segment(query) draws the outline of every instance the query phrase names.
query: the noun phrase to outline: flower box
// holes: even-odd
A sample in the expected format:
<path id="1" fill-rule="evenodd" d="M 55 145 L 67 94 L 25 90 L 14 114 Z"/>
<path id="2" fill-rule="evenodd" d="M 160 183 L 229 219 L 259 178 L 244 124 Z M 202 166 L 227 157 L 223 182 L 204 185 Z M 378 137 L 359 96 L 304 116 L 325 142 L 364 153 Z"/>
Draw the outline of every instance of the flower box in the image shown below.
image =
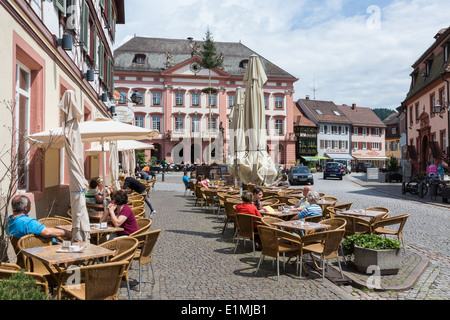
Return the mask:
<path id="1" fill-rule="evenodd" d="M 353 253 L 354 255 L 354 263 L 358 271 L 366 273 L 370 273 L 378 269 L 381 275 L 388 275 L 397 274 L 401 267 L 401 263 L 402 253 L 401 249 L 390 249 L 378 250 L 360 247 L 355 244 Z M 375 266 L 369 272 L 367 269 L 371 266 Z"/>

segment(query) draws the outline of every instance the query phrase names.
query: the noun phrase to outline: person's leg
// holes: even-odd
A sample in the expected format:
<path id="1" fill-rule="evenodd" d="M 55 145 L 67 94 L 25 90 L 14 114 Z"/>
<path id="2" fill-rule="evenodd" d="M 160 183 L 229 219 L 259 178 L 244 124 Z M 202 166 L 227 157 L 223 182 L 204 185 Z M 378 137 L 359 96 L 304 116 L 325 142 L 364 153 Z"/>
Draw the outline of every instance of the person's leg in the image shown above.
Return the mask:
<path id="1" fill-rule="evenodd" d="M 147 193 L 145 192 L 141 194 L 145 195 L 145 198 L 144 199 L 146 204 L 149 206 L 150 210 L 150 216 L 151 216 L 156 212 L 153 207 L 148 197 L 147 198 Z"/>

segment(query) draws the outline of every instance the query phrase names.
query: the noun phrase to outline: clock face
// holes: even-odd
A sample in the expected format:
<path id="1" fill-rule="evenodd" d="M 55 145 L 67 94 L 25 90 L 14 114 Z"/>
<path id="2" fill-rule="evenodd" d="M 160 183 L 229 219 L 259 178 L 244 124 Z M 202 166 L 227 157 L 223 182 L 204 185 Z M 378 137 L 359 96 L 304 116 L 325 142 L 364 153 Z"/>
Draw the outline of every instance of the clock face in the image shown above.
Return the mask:
<path id="1" fill-rule="evenodd" d="M 201 67 L 199 63 L 197 62 L 193 62 L 190 66 L 190 70 L 194 73 L 198 73 L 201 69 Z"/>

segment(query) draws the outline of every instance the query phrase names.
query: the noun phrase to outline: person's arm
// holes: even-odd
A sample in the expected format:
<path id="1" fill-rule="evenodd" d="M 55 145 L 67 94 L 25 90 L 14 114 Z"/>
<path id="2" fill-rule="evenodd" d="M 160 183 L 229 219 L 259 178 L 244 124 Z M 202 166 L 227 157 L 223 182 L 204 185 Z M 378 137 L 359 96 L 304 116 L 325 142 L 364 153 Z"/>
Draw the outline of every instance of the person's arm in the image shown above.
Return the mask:
<path id="1" fill-rule="evenodd" d="M 110 209 L 109 210 L 109 217 L 112 223 L 115 227 L 119 227 L 126 221 L 127 217 L 123 215 L 120 215 L 117 217 L 114 210 Z"/>
<path id="2" fill-rule="evenodd" d="M 70 238 L 72 237 L 71 232 L 63 229 L 58 228 L 46 227 L 41 231 L 40 236 L 43 237 L 47 238 L 52 237 L 61 237 Z"/>

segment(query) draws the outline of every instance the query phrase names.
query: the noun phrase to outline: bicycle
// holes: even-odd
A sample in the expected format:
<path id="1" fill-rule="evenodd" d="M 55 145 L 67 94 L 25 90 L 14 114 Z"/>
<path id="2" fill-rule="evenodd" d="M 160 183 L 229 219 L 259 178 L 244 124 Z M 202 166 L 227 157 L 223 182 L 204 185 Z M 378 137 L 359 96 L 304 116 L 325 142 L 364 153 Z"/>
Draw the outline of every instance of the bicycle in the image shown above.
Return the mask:
<path id="1" fill-rule="evenodd" d="M 422 188 L 422 194 L 423 196 L 427 195 L 429 189 L 432 185 L 436 185 L 436 191 L 438 196 L 443 196 L 443 191 L 446 187 L 445 182 L 441 181 L 437 176 L 431 175 L 429 176 L 418 176 L 417 179 L 411 180 L 406 186 L 406 191 L 412 194 L 416 195 L 420 195 L 420 191 Z"/>

